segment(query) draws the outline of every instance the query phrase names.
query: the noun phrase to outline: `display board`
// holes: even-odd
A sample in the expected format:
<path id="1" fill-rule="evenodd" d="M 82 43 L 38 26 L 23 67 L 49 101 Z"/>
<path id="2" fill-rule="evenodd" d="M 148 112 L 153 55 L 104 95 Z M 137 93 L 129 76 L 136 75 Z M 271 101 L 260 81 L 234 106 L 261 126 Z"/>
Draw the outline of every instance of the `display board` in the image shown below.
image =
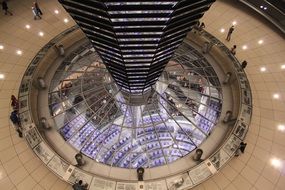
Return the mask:
<path id="1" fill-rule="evenodd" d="M 93 177 L 92 181 L 90 185 L 89 190 L 115 190 L 116 186 L 116 182 L 115 181 L 111 181 L 96 177 Z"/>
<path id="2" fill-rule="evenodd" d="M 160 180 L 162 181 L 149 182 L 145 182 L 144 186 L 144 190 L 163 190 L 167 189 L 166 181 L 164 180 Z"/>
<path id="3" fill-rule="evenodd" d="M 78 168 L 74 168 L 71 174 L 68 179 L 68 182 L 74 183 L 80 180 L 82 180 L 84 184 L 87 183 L 89 187 L 89 184 L 90 186 L 92 180 L 92 176 L 89 174 L 83 171 Z"/>
<path id="4" fill-rule="evenodd" d="M 48 164 L 48 167 L 54 172 L 58 175 L 62 177 L 64 176 L 67 170 L 69 165 L 63 160 L 58 156 L 54 156 Z"/>
<path id="5" fill-rule="evenodd" d="M 211 157 L 210 156 L 210 160 L 217 170 L 219 170 L 230 158 L 230 157 L 222 148 L 221 150 L 217 152 Z"/>
<path id="6" fill-rule="evenodd" d="M 211 175 L 212 175 L 212 173 L 205 163 L 202 163 L 193 169 L 189 171 L 189 175 L 194 184 L 198 184 L 202 181 L 206 179 Z"/>
<path id="7" fill-rule="evenodd" d="M 39 133 L 34 124 L 30 124 L 32 125 L 26 126 L 25 130 L 26 128 L 25 136 L 27 141 L 31 148 L 33 148 L 39 144 L 42 140 L 42 139 Z"/>
<path id="8" fill-rule="evenodd" d="M 193 183 L 189 177 L 188 173 L 183 173 L 185 174 L 177 175 L 176 176 L 166 179 L 168 188 L 170 189 L 174 189 L 181 190 L 187 188 L 189 188 L 193 186 Z"/>
<path id="9" fill-rule="evenodd" d="M 54 152 L 49 148 L 51 147 L 48 147 L 46 143 L 42 141 L 42 142 L 33 149 L 34 151 L 41 160 L 46 164 L 51 160 L 54 155 Z"/>
<path id="10" fill-rule="evenodd" d="M 116 189 L 117 190 L 138 190 L 138 184 L 136 183 L 129 183 L 117 182 Z"/>

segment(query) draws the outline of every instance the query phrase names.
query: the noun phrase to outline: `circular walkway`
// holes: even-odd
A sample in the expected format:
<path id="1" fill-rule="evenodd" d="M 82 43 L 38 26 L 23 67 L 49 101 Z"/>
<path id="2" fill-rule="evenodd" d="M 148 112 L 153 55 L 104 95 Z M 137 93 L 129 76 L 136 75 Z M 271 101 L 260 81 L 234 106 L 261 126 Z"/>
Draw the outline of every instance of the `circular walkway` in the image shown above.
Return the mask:
<path id="1" fill-rule="evenodd" d="M 258 189 L 263 190 L 284 189 L 285 185 L 285 78 L 285 50 L 284 35 L 277 31 L 274 26 L 248 8 L 241 7 L 237 2 L 230 4 L 228 0 L 220 0 L 215 3 L 205 15 L 202 20 L 206 25 L 206 30 L 213 34 L 230 47 L 237 44 L 237 58 L 241 61 L 246 59 L 248 63 L 246 71 L 251 84 L 253 96 L 253 112 L 252 123 L 246 138 L 247 146 L 245 154 L 233 160 L 215 176 L 194 189 L 226 189 L 230 190 L 239 189 Z M 14 15 L 6 16 L 1 13 L 0 20 L 0 147 L 0 189 L 8 190 L 13 189 L 25 190 L 38 189 L 57 190 L 72 189 L 69 185 L 59 179 L 45 167 L 29 148 L 24 140 L 19 138 L 9 120 L 10 109 L 10 94 L 18 95 L 19 84 L 27 66 L 42 46 L 59 33 L 75 24 L 56 0 L 38 1 L 44 14 L 42 20 L 34 20 L 31 9 L 33 1 L 29 0 L 18 1 L 14 0 L 9 0 L 8 4 Z M 228 29 L 235 20 L 236 28 L 233 34 L 231 42 L 224 41 Z"/>

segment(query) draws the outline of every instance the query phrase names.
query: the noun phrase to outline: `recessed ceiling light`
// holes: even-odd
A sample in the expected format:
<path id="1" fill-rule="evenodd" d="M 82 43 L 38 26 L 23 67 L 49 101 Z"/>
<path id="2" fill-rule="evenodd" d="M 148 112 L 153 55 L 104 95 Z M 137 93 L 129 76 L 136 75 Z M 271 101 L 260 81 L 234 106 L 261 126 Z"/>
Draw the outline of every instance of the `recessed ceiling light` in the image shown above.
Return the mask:
<path id="1" fill-rule="evenodd" d="M 265 10 L 267 10 L 267 7 L 262 8 Z"/>
<path id="2" fill-rule="evenodd" d="M 43 32 L 39 32 L 38 35 L 40 36 L 44 36 L 44 33 Z"/>
<path id="3" fill-rule="evenodd" d="M 246 50 L 248 48 L 247 45 L 243 45 L 242 48 L 244 50 Z"/>
<path id="4" fill-rule="evenodd" d="M 57 9 L 55 10 L 54 11 L 55 14 L 59 14 L 59 12 Z"/>
<path id="5" fill-rule="evenodd" d="M 258 44 L 262 45 L 260 44 L 263 44 L 263 40 L 259 40 L 258 43 Z"/>
<path id="6" fill-rule="evenodd" d="M 278 125 L 277 129 L 280 131 L 284 132 L 285 130 L 285 126 L 283 125 Z"/>
<path id="7" fill-rule="evenodd" d="M 65 23 L 68 23 L 69 21 L 66 17 L 64 20 Z"/>
<path id="8" fill-rule="evenodd" d="M 30 25 L 27 24 L 25 27 L 26 29 L 30 29 Z"/>
<path id="9" fill-rule="evenodd" d="M 285 69 L 285 64 L 283 65 L 281 65 L 281 69 Z"/>
<path id="10" fill-rule="evenodd" d="M 273 94 L 273 98 L 275 99 L 279 99 L 280 97 L 280 95 L 276 93 L 277 94 Z"/>
<path id="11" fill-rule="evenodd" d="M 22 51 L 20 50 L 18 50 L 16 51 L 17 55 L 22 55 Z"/>
<path id="12" fill-rule="evenodd" d="M 266 68 L 265 67 L 261 67 L 260 70 L 261 72 L 265 72 L 266 70 Z"/>
<path id="13" fill-rule="evenodd" d="M 272 166 L 276 168 L 280 168 L 282 165 L 282 161 L 280 159 L 276 158 L 272 158 L 271 161 L 270 160 Z"/>
<path id="14" fill-rule="evenodd" d="M 232 25 L 236 25 L 237 23 L 238 22 L 234 21 L 233 20 Z"/>
<path id="15" fill-rule="evenodd" d="M 4 74 L 0 74 L 0 79 L 4 79 L 5 77 L 5 75 Z"/>
<path id="16" fill-rule="evenodd" d="M 263 8 L 262 4 L 260 7 L 261 8 Z"/>
<path id="17" fill-rule="evenodd" d="M 3 50 L 4 48 L 4 46 L 2 45 L 0 45 L 0 50 Z"/>
<path id="18" fill-rule="evenodd" d="M 224 33 L 225 31 L 224 27 L 223 29 L 222 27 L 220 30 L 221 33 Z"/>

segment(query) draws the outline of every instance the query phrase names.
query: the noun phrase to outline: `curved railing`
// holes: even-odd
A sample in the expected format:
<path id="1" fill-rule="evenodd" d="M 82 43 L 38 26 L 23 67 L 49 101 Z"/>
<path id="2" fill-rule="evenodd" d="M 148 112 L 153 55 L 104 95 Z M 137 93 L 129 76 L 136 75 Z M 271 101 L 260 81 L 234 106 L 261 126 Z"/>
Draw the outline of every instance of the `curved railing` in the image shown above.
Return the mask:
<path id="1" fill-rule="evenodd" d="M 72 184 L 78 179 L 80 179 L 89 184 L 88 189 L 99 189 L 100 186 L 102 190 L 112 190 L 134 189 L 152 189 L 154 188 L 163 190 L 168 189 L 175 189 L 176 184 L 180 185 L 179 189 L 188 189 L 199 184 L 213 175 L 225 165 L 229 161 L 234 157 L 236 151 L 239 147 L 240 143 L 244 140 L 246 134 L 251 120 L 252 108 L 252 97 L 249 82 L 246 75 L 239 62 L 230 52 L 228 48 L 221 42 L 213 36 L 205 31 L 202 32 L 199 38 L 214 44 L 214 50 L 225 56 L 228 60 L 232 62 L 231 66 L 234 71 L 235 78 L 238 82 L 240 94 L 240 107 L 236 122 L 229 135 L 215 152 L 201 163 L 185 172 L 172 176 L 155 180 L 142 182 L 132 181 L 116 181 L 109 179 L 96 176 L 85 171 L 69 163 L 58 155 L 48 144 L 41 135 L 38 128 L 35 124 L 37 119 L 33 117 L 32 110 L 34 105 L 30 104 L 33 92 L 38 90 L 35 87 L 36 74 L 39 66 L 42 60 L 48 52 L 61 40 L 66 37 L 71 33 L 76 31 L 79 27 L 75 26 L 60 34 L 53 39 L 39 51 L 28 67 L 22 79 L 19 91 L 19 97 L 20 107 L 19 114 L 22 124 L 26 140 L 34 152 L 44 163 L 48 168 L 60 178 Z"/>
<path id="2" fill-rule="evenodd" d="M 280 0 L 238 0 L 249 7 L 261 15 L 265 18 L 272 23 L 283 32 L 283 35 L 285 32 L 285 14 L 284 9 L 285 11 L 284 1 Z"/>

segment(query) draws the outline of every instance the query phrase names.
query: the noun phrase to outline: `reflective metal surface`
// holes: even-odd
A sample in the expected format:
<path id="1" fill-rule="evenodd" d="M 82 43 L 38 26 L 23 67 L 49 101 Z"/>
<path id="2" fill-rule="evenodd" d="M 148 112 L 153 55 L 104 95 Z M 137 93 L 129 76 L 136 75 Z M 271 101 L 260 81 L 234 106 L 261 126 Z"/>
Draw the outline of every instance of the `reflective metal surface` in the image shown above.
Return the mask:
<path id="1" fill-rule="evenodd" d="M 76 149 L 84 154 L 97 161 L 112 166 L 125 168 L 154 167 L 170 163 L 188 154 L 199 146 L 207 137 L 211 133 L 220 114 L 222 100 L 220 83 L 214 70 L 202 55 L 184 42 L 176 52 L 174 56 L 167 66 L 156 85 L 152 86 L 151 94 L 143 105 L 138 106 L 130 104 L 128 97 L 122 94 L 121 90 L 114 82 L 98 55 L 90 44 L 83 45 L 66 58 L 55 74 L 49 89 L 49 107 L 57 128 L 62 137 Z"/>
<path id="2" fill-rule="evenodd" d="M 88 0 L 83 1 L 73 0 L 59 0 L 65 9 L 76 22 L 90 41 L 100 56 L 117 85 L 121 87 L 124 92 L 128 94 L 135 94 L 138 96 L 134 99 L 139 99 L 139 95 L 143 96 L 151 90 L 151 86 L 155 84 L 169 61 L 178 47 L 182 42 L 186 35 L 210 7 L 215 0 L 205 0 L 187 1 L 183 0 L 171 1 L 144 1 L 140 0 L 134 1 L 108 1 L 104 0 L 100 1 Z"/>
<path id="3" fill-rule="evenodd" d="M 58 45 L 62 44 L 62 39 L 67 38 L 70 40 L 64 42 L 65 47 L 70 47 L 69 41 L 75 41 L 74 35 L 79 31 L 77 25 L 58 35 L 42 48 L 31 62 L 24 75 L 21 82 L 19 92 L 19 101 L 20 105 L 19 114 L 23 128 L 26 141 L 30 147 L 37 156 L 46 166 L 49 169 L 62 180 L 67 182 L 73 184 L 79 179 L 81 179 L 88 184 L 90 184 L 89 189 L 96 189 L 103 186 L 109 189 L 135 189 L 138 185 L 136 175 L 136 170 L 127 170 L 120 168 L 104 166 L 102 170 L 101 164 L 95 165 L 101 167 L 91 167 L 100 173 L 91 173 L 79 167 L 75 167 L 73 163 L 63 158 L 64 155 L 58 151 L 46 141 L 45 136 L 39 132 L 43 130 L 35 122 L 38 116 L 34 114 L 39 111 L 32 106 L 40 102 L 40 97 L 46 98 L 46 91 L 39 91 L 34 88 L 33 79 L 37 79 L 38 71 L 42 74 L 51 70 L 43 70 L 41 66 L 51 64 L 51 60 L 47 61 L 44 58 L 52 54 L 55 59 L 58 56 L 54 50 L 54 44 Z M 147 169 L 147 178 L 144 185 L 150 189 L 170 189 L 178 182 L 185 181 L 180 188 L 188 189 L 198 185 L 212 176 L 224 167 L 234 156 L 236 151 L 239 147 L 240 142 L 244 140 L 250 126 L 252 111 L 252 96 L 249 82 L 246 75 L 239 62 L 226 46 L 211 34 L 205 31 L 199 36 L 216 45 L 218 52 L 228 59 L 223 64 L 228 64 L 232 67 L 235 78 L 238 82 L 237 85 L 231 84 L 231 87 L 238 90 L 237 98 L 240 103 L 240 109 L 234 127 L 230 128 L 230 132 L 229 136 L 224 138 L 224 141 L 211 156 L 205 158 L 205 160 L 194 167 L 188 166 L 188 158 L 180 159 L 180 161 L 170 164 L 168 168 L 175 165 L 175 169 L 179 169 L 176 164 L 186 160 L 187 164 L 181 164 L 185 170 L 176 174 L 171 177 L 168 176 L 169 171 L 162 169 L 166 167 L 153 168 Z M 73 54 L 73 58 L 77 55 L 86 53 L 84 49 L 77 52 L 79 54 Z M 121 175 L 119 180 L 114 177 L 114 173 Z M 208 140 L 205 144 L 209 142 L 217 130 L 215 130 Z M 65 153 L 65 148 L 70 145 L 62 147 Z M 71 159 L 73 154 L 68 153 Z M 154 180 L 159 173 L 160 177 Z M 53 89 L 59 83 L 55 83 Z M 33 93 L 38 91 L 38 95 Z M 220 122 L 216 127 L 220 127 Z M 74 59 L 70 56 L 70 60 Z M 43 107 L 39 109 L 47 109 Z M 63 64 L 68 64 L 70 61 Z M 107 173 L 109 168 L 110 173 Z M 45 104 L 39 106 L 46 106 Z"/>

